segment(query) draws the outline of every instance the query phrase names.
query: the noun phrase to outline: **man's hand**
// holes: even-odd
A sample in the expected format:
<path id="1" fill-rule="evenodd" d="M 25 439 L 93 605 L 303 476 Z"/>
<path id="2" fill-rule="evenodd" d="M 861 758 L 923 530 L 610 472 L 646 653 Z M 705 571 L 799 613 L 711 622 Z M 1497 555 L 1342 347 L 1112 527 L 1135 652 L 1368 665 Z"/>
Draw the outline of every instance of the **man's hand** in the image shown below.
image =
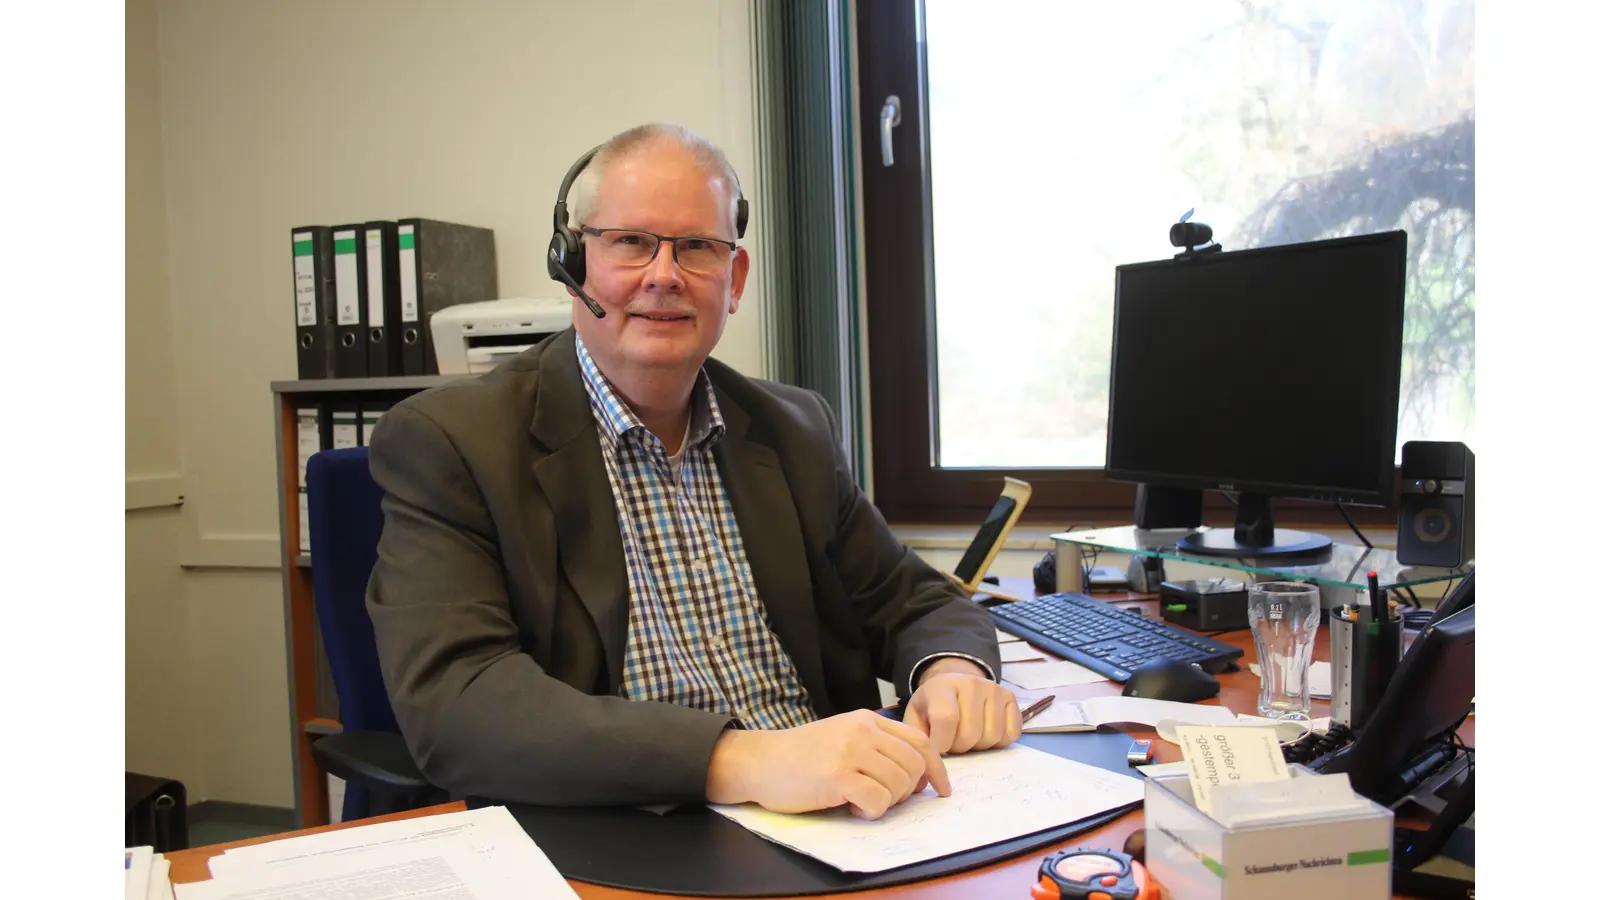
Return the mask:
<path id="1" fill-rule="evenodd" d="M 944 764 L 923 732 L 869 711 L 859 710 L 782 731 L 726 731 L 714 747 L 707 779 L 707 799 L 714 803 L 754 802 L 771 811 L 797 813 L 848 805 L 853 814 L 872 820 L 930 783 L 941 796 L 949 796 L 951 790 Z"/>
<path id="2" fill-rule="evenodd" d="M 906 723 L 927 735 L 934 751 L 940 753 L 961 753 L 1004 746 L 1017 740 L 1021 733 L 1021 716 L 1015 697 L 1009 689 L 991 680 L 974 663 L 958 658 L 946 658 L 933 662 L 922 674 L 920 683 L 907 706 L 904 718 Z"/>

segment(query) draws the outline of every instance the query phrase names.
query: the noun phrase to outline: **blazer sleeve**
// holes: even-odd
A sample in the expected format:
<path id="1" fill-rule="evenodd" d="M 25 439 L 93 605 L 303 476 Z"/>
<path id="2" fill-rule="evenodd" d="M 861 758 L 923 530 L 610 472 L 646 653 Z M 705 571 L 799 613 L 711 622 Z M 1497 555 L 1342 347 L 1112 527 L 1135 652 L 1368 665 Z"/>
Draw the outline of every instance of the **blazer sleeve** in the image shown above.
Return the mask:
<path id="1" fill-rule="evenodd" d="M 385 523 L 367 593 L 367 605 L 394 714 L 416 762 L 430 782 L 454 795 L 547 805 L 630 805 L 703 801 L 711 750 L 730 720 L 723 716 L 669 704 L 590 695 L 546 674 L 523 647 L 508 595 L 494 523 L 476 480 L 446 432 L 422 411 L 400 405 L 384 416 L 370 443 L 371 471 L 384 492 Z"/>
<path id="2" fill-rule="evenodd" d="M 837 435 L 835 420 L 825 400 L 814 394 L 828 423 L 833 451 L 834 488 L 838 513 L 836 538 L 832 546 L 833 563 L 860 620 L 865 624 L 878 677 L 890 680 L 903 699 L 912 695 L 917 666 L 931 656 L 958 655 L 982 660 L 997 677 L 1001 671 L 1000 652 L 990 614 L 897 539 L 880 513 L 857 484 Z"/>

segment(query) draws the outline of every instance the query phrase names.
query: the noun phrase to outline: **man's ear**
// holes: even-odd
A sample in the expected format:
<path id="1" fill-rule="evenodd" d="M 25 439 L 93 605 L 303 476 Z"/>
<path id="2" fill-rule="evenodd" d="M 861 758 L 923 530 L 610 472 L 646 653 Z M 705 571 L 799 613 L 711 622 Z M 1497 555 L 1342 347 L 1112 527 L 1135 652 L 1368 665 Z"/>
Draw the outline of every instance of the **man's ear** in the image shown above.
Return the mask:
<path id="1" fill-rule="evenodd" d="M 730 314 L 737 312 L 746 284 L 750 267 L 750 259 L 747 250 L 742 247 L 737 249 L 733 263 L 729 310 Z"/>

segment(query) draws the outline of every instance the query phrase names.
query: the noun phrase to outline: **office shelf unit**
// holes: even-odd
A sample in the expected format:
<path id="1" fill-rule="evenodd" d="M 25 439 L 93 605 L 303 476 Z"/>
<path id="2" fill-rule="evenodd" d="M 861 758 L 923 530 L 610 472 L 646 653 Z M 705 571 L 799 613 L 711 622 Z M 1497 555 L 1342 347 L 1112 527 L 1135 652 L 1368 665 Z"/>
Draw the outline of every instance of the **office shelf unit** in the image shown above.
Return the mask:
<path id="1" fill-rule="evenodd" d="M 391 403 L 424 390 L 469 376 L 415 376 L 288 381 L 271 383 L 277 458 L 277 485 L 287 661 L 290 728 L 297 828 L 327 824 L 330 818 L 326 778 L 310 752 L 315 738 L 340 731 L 337 703 L 314 615 L 312 569 L 309 547 L 301 546 L 299 495 L 299 446 L 297 410 L 308 405 L 350 401 Z"/>

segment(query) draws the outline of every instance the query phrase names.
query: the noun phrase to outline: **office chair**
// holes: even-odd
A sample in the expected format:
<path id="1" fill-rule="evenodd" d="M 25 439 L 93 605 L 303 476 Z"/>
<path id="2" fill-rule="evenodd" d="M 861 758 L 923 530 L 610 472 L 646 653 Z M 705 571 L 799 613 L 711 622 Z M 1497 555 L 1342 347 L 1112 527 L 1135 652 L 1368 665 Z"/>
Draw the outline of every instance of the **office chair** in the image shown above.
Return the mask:
<path id="1" fill-rule="evenodd" d="M 384 520 L 380 505 L 383 493 L 369 473 L 367 447 L 322 451 L 308 458 L 306 477 L 311 534 L 314 606 L 338 699 L 342 733 L 321 737 L 312 744 L 313 755 L 324 770 L 347 782 L 342 817 L 344 821 L 419 807 L 449 799 L 422 776 L 400 734 L 381 674 L 373 631 L 365 606 L 366 590 Z"/>

